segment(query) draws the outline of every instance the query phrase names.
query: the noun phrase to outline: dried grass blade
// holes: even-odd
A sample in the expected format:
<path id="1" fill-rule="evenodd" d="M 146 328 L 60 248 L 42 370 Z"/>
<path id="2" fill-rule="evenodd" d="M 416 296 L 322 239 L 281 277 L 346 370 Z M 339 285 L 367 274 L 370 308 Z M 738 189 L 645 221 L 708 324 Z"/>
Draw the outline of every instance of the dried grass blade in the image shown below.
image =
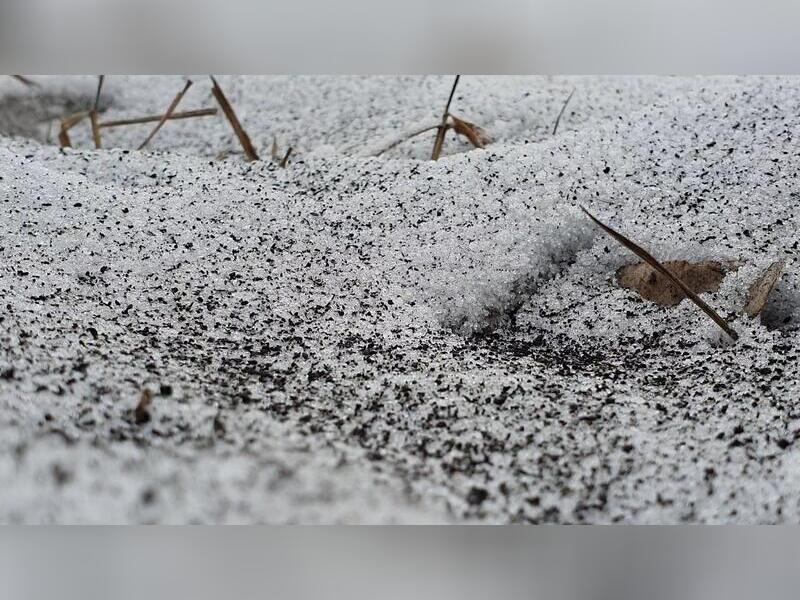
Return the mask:
<path id="1" fill-rule="evenodd" d="M 98 84 L 95 99 L 93 105 L 93 110 L 97 112 L 99 103 L 102 88 L 104 83 L 105 75 L 98 75 Z"/>
<path id="2" fill-rule="evenodd" d="M 71 140 L 68 134 L 68 130 L 64 126 L 63 121 L 58 135 L 59 144 L 61 148 L 71 147 Z"/>
<path id="3" fill-rule="evenodd" d="M 102 147 L 100 133 L 98 124 L 97 111 L 93 109 L 90 111 L 89 115 L 93 139 L 96 149 L 100 149 Z"/>
<path id="4" fill-rule="evenodd" d="M 271 148 L 271 157 L 273 161 L 278 162 L 280 160 L 279 149 L 277 142 L 277 138 L 273 135 L 273 142 Z"/>
<path id="5" fill-rule="evenodd" d="M 80 112 L 61 119 L 61 124 L 59 134 L 58 136 L 60 147 L 71 147 L 71 141 L 68 132 L 70 129 L 79 123 L 90 114 L 87 112 Z"/>
<path id="6" fill-rule="evenodd" d="M 450 106 L 460 79 L 460 75 L 456 75 L 454 82 L 452 87 L 439 125 L 432 152 L 431 159 L 435 161 L 439 159 L 448 127 L 447 121 L 448 119 Z"/>
<path id="7" fill-rule="evenodd" d="M 102 146 L 100 133 L 98 123 L 98 107 L 101 93 L 105 77 L 105 75 L 99 75 L 95 98 L 92 108 L 89 112 L 89 115 L 93 139 L 96 149 L 100 149 Z"/>
<path id="8" fill-rule="evenodd" d="M 735 341 L 739 337 L 737 332 L 731 328 L 729 324 L 682 281 L 668 270 L 656 259 L 645 250 L 632 241 L 600 221 L 581 206 L 582 211 L 595 223 L 609 235 L 625 247 L 638 256 L 656 270 L 668 278 L 683 291 L 686 296 L 700 308 Z"/>
<path id="9" fill-rule="evenodd" d="M 186 93 L 193 83 L 191 79 L 187 81 L 183 89 L 175 96 L 165 112 L 154 128 L 138 148 L 138 150 L 143 150 L 150 142 L 171 116 Z"/>
<path id="10" fill-rule="evenodd" d="M 556 135 L 558 127 L 567 107 L 577 88 L 573 88 L 564 103 L 558 115 L 554 125 L 553 131 L 553 135 Z"/>
<path id="11" fill-rule="evenodd" d="M 289 147 L 286 153 L 280 163 L 280 167 L 285 169 L 288 163 L 288 160 L 292 152 L 292 147 Z"/>
<path id="12" fill-rule="evenodd" d="M 377 157 L 393 148 L 398 145 L 415 137 L 432 130 L 437 129 L 441 126 L 439 125 L 432 125 L 415 131 L 391 143 L 373 155 Z"/>
<path id="13" fill-rule="evenodd" d="M 161 114 L 135 118 L 110 121 L 98 123 L 100 128 L 107 128 L 132 125 L 152 123 L 161 121 L 165 115 Z M 219 112 L 217 108 L 205 108 L 179 112 L 175 112 L 169 116 L 167 120 L 178 120 L 215 115 Z"/>
<path id="14" fill-rule="evenodd" d="M 249 161 L 254 161 L 259 159 L 249 137 L 243 128 L 236 115 L 231 105 L 214 77 L 210 76 L 213 85 L 212 92 L 227 118 L 237 137 Z"/>

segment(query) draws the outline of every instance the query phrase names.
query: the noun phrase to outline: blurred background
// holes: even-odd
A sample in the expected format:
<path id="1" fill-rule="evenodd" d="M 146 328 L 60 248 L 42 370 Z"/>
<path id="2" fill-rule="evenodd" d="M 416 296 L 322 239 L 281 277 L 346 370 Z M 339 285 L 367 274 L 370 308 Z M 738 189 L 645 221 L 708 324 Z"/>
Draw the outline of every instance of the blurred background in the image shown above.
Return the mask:
<path id="1" fill-rule="evenodd" d="M 591 2 L 579 0 L 468 0 L 431 2 L 411 0 L 401 2 L 342 0 L 334 3 L 315 0 L 276 1 L 236 0 L 217 2 L 206 0 L 28 0 L 21 2 L 3 1 L 0 10 L 0 64 L 5 72 L 53 73 L 100 72 L 107 73 L 138 72 L 337 73 L 523 73 L 774 74 L 799 72 L 800 48 L 796 27 L 800 6 L 790 0 L 602 0 Z"/>

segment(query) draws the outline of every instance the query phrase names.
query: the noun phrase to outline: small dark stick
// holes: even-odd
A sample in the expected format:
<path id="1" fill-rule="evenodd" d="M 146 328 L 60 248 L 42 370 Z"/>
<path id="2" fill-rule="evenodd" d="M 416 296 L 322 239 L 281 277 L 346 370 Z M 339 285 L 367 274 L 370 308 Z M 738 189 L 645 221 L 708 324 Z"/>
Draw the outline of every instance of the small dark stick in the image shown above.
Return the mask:
<path id="1" fill-rule="evenodd" d="M 563 105 L 558 115 L 554 125 L 553 131 L 553 135 L 556 135 L 559 124 L 562 118 L 569 103 L 575 92 L 576 88 L 573 88 Z"/>
<path id="2" fill-rule="evenodd" d="M 94 102 L 92 108 L 89 112 L 89 116 L 90 120 L 93 139 L 96 149 L 100 149 L 102 147 L 100 134 L 97 115 L 98 115 L 98 106 L 105 75 L 98 75 L 98 83 Z"/>
<path id="3" fill-rule="evenodd" d="M 188 79 L 183 89 L 175 96 L 165 112 L 157 124 L 151 132 L 138 148 L 140 151 L 144 149 L 173 114 L 181 100 L 193 83 L 191 80 Z"/>
<path id="4" fill-rule="evenodd" d="M 594 222 L 608 234 L 622 245 L 638 256 L 656 270 L 669 279 L 683 291 L 685 295 L 699 307 L 735 341 L 739 338 L 738 333 L 730 327 L 726 320 L 719 315 L 681 280 L 672 273 L 650 254 L 632 241 L 603 223 L 581 206 L 581 210 Z"/>
<path id="5" fill-rule="evenodd" d="M 456 75 L 455 79 L 448 98 L 436 136 L 432 153 L 431 159 L 435 161 L 440 157 L 447 129 L 448 129 L 447 120 L 449 116 L 449 108 L 460 79 L 460 75 Z"/>
<path id="6" fill-rule="evenodd" d="M 98 78 L 98 86 L 97 86 L 95 99 L 93 105 L 93 110 L 97 112 L 99 103 L 102 88 L 104 83 L 105 75 L 99 75 Z"/>
<path id="7" fill-rule="evenodd" d="M 42 87 L 39 83 L 26 77 L 22 75 L 12 75 L 11 77 L 15 79 L 23 84 L 28 87 Z"/>
<path id="8" fill-rule="evenodd" d="M 253 146 L 249 137 L 243 128 L 236 115 L 230 103 L 214 77 L 210 76 L 212 83 L 212 93 L 222 109 L 235 133 L 243 149 L 248 160 L 253 161 L 260 160 Z"/>

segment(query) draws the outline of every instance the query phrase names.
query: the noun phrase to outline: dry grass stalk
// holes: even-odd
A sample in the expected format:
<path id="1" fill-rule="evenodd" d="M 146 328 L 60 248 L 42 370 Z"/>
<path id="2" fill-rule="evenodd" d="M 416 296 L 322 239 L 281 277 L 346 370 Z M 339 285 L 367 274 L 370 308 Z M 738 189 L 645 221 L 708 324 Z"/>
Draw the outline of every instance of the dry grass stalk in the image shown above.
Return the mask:
<path id="1" fill-rule="evenodd" d="M 729 324 L 694 292 L 680 279 L 672 273 L 650 254 L 632 241 L 600 221 L 581 206 L 582 211 L 595 223 L 609 235 L 625 247 L 641 258 L 657 271 L 668 278 L 683 291 L 683 293 L 699 307 L 735 341 L 739 337 L 737 332 L 731 328 Z"/>
<path id="2" fill-rule="evenodd" d="M 292 147 L 289 147 L 286 152 L 280 163 L 280 167 L 285 169 L 288 163 L 288 160 L 292 152 Z"/>
<path id="3" fill-rule="evenodd" d="M 39 83 L 29 78 L 22 75 L 12 75 L 10 76 L 23 84 L 27 87 L 33 87 L 38 88 L 42 86 Z"/>
<path id="4" fill-rule="evenodd" d="M 447 121 L 450 114 L 449 109 L 461 76 L 457 74 L 452 87 L 444 111 L 442 115 L 441 122 L 438 128 L 432 152 L 431 159 L 435 161 L 439 159 L 448 127 Z"/>
<path id="5" fill-rule="evenodd" d="M 576 88 L 573 88 L 564 103 L 558 115 L 554 125 L 553 131 L 553 135 L 556 135 L 558 127 L 568 105 L 575 92 Z"/>
<path id="6" fill-rule="evenodd" d="M 58 135 L 59 144 L 60 148 L 71 147 L 71 140 L 66 129 L 63 127 L 63 122 Z"/>
<path id="7" fill-rule="evenodd" d="M 96 91 L 95 99 L 93 105 L 93 110 L 96 111 L 98 110 L 99 103 L 101 92 L 105 79 L 105 75 L 98 75 L 98 85 Z"/>
<path id="8" fill-rule="evenodd" d="M 259 159 L 249 137 L 243 128 L 236 115 L 231 105 L 214 77 L 210 76 L 212 83 L 212 93 L 219 104 L 235 133 L 245 153 L 245 155 L 249 161 L 254 161 Z"/>
<path id="9" fill-rule="evenodd" d="M 98 123 L 101 129 L 122 126 L 152 123 L 161 121 L 165 115 L 161 114 L 135 118 L 110 121 Z M 218 108 L 204 108 L 192 110 L 172 113 L 166 120 L 178 120 L 216 115 L 218 112 Z"/>
<path id="10" fill-rule="evenodd" d="M 101 92 L 105 77 L 104 75 L 99 75 L 95 98 L 92 108 L 89 112 L 93 141 L 96 149 L 100 149 L 102 146 L 100 133 L 98 123 L 98 108 Z"/>
<path id="11" fill-rule="evenodd" d="M 97 111 L 94 109 L 89 112 L 89 117 L 91 125 L 92 135 L 96 150 L 102 147 L 99 127 L 98 122 Z"/>
<path id="12" fill-rule="evenodd" d="M 398 145 L 415 137 L 432 130 L 437 129 L 441 126 L 437 124 L 437 125 L 428 126 L 421 129 L 415 131 L 397 140 L 396 140 L 373 155 L 377 157 Z"/>
<path id="13" fill-rule="evenodd" d="M 191 79 L 187 81 L 183 89 L 175 96 L 165 112 L 154 128 L 138 148 L 138 150 L 143 150 L 150 142 L 171 116 L 186 93 L 193 83 Z"/>
<path id="14" fill-rule="evenodd" d="M 279 148 L 277 142 L 277 138 L 273 135 L 273 142 L 271 148 L 271 156 L 274 162 L 278 162 L 280 159 Z"/>
<path id="15" fill-rule="evenodd" d="M 138 425 L 144 424 L 150 421 L 151 417 L 149 410 L 153 399 L 153 393 L 149 388 L 145 388 L 142 392 L 138 403 L 133 412 L 134 422 Z"/>
<path id="16" fill-rule="evenodd" d="M 785 266 L 785 261 L 781 260 L 773 263 L 766 270 L 751 286 L 748 292 L 747 300 L 744 311 L 750 318 L 754 318 L 762 312 L 766 305 L 769 295 L 776 284 Z"/>

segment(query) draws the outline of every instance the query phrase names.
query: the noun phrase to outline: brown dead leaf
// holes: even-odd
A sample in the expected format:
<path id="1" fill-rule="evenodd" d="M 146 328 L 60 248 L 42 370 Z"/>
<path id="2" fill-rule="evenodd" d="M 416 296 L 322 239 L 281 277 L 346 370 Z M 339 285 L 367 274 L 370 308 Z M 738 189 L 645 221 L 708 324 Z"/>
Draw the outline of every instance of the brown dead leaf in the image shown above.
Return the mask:
<path id="1" fill-rule="evenodd" d="M 722 317 L 685 283 L 642 247 L 609 226 L 601 222 L 583 207 L 580 207 L 582 211 L 607 234 L 647 263 L 656 271 L 673 282 L 678 287 L 682 290 L 684 294 L 704 312 L 735 341 L 739 338 L 738 333 Z"/>
<path id="2" fill-rule="evenodd" d="M 754 318 L 762 312 L 766 305 L 769 295 L 776 284 L 785 266 L 785 261 L 780 260 L 771 264 L 764 272 L 751 286 L 748 292 L 747 300 L 744 311 L 750 318 Z"/>
<path id="3" fill-rule="evenodd" d="M 452 121 L 452 127 L 456 133 L 467 137 L 472 144 L 477 148 L 484 148 L 490 141 L 487 132 L 480 127 L 470 122 L 458 118 L 451 114 L 450 117 Z"/>
<path id="4" fill-rule="evenodd" d="M 670 307 L 679 304 L 687 295 L 670 279 L 646 263 L 642 262 L 622 267 L 617 272 L 617 280 L 621 287 L 635 290 L 643 298 L 661 305 Z M 679 278 L 696 294 L 717 291 L 727 272 L 735 269 L 734 263 L 722 263 L 714 261 L 706 261 L 694 262 L 680 260 L 678 261 L 666 261 L 662 263 L 668 270 Z"/>
<path id="5" fill-rule="evenodd" d="M 145 388 L 142 392 L 140 399 L 133 413 L 134 421 L 137 425 L 142 425 L 150 421 L 151 418 L 149 408 L 152 403 L 153 397 L 153 393 L 149 388 Z"/>

